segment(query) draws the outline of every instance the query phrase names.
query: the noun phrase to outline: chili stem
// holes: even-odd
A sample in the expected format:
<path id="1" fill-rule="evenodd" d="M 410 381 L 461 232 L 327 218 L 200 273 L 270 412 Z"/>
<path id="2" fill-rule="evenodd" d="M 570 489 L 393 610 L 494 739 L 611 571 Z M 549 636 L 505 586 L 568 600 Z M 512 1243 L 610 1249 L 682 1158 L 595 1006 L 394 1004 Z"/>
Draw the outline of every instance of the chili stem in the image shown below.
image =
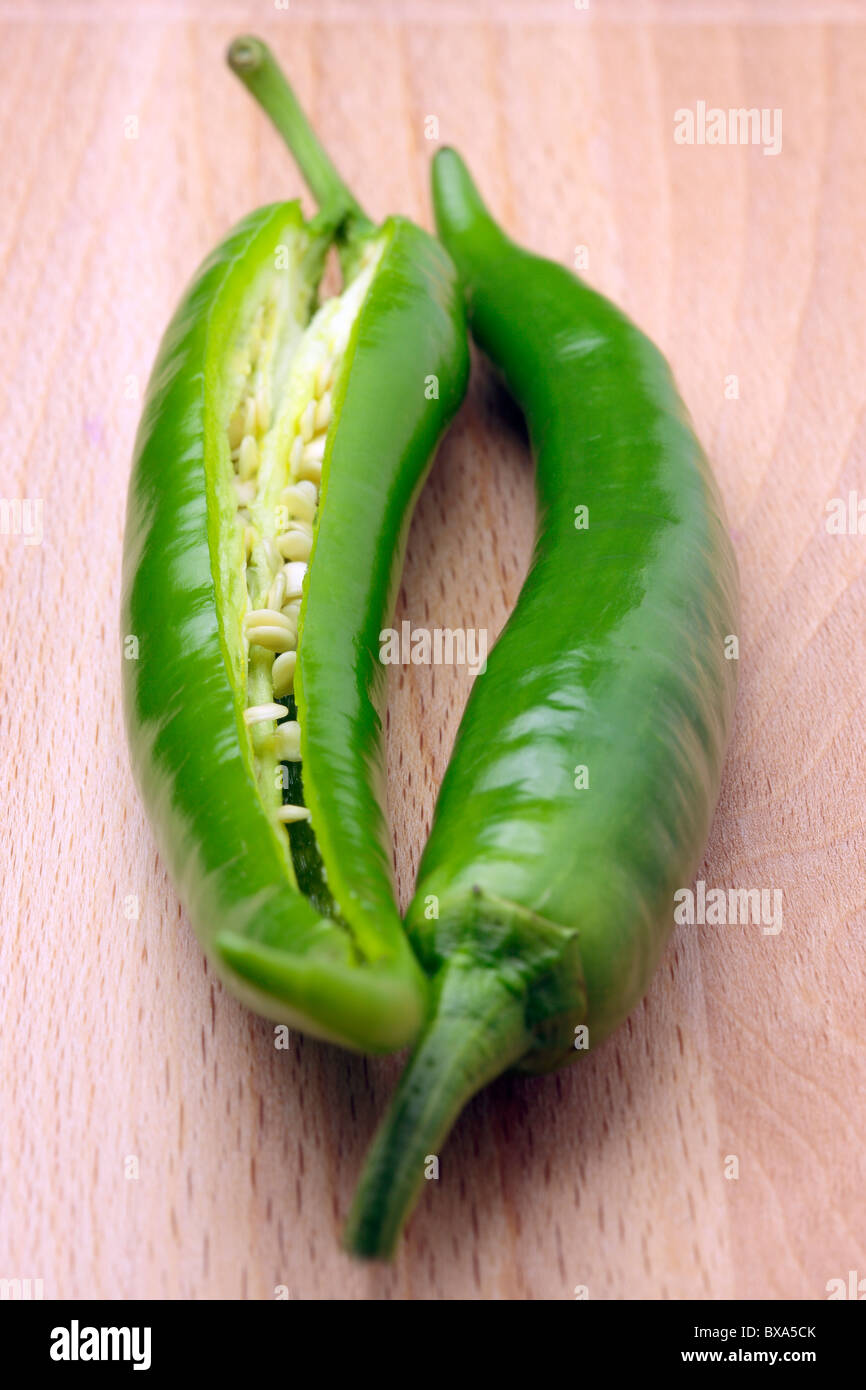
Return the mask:
<path id="1" fill-rule="evenodd" d="M 460 1110 L 473 1095 L 520 1058 L 530 1045 L 524 1021 L 525 998 L 491 968 L 482 968 L 466 956 L 455 955 L 435 979 L 432 1014 L 399 1083 L 389 1111 L 373 1141 L 347 1223 L 344 1242 L 350 1253 L 369 1258 L 386 1258 L 392 1254 L 404 1222 L 425 1179 L 425 1164 L 438 1152 Z"/>
<path id="2" fill-rule="evenodd" d="M 268 46 L 255 36 L 241 36 L 233 41 L 227 53 L 228 64 L 268 115 L 290 150 L 323 214 L 341 222 L 347 219 L 370 226 L 369 220 L 345 183 L 313 130 L 285 76 Z"/>

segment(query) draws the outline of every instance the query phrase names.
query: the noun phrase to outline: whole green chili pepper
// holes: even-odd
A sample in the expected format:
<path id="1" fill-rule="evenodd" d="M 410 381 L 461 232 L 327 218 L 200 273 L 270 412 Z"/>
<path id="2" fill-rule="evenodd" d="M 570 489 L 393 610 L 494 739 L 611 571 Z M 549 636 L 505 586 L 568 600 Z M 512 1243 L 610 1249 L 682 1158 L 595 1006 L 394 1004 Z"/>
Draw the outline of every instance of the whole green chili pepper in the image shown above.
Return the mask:
<path id="1" fill-rule="evenodd" d="M 246 217 L 203 264 L 174 315 L 157 354 L 139 427 L 128 500 L 123 576 L 124 698 L 132 765 L 167 865 L 206 953 L 228 987 L 256 1011 L 353 1048 L 372 1051 L 398 1048 L 416 1035 L 425 1011 L 426 981 L 407 944 L 394 898 L 390 844 L 384 811 L 381 719 L 385 680 L 377 649 L 395 597 L 411 510 L 437 443 L 464 394 L 469 365 L 464 309 L 453 265 L 438 241 L 402 217 L 374 228 L 335 172 L 264 45 L 248 38 L 234 43 L 229 60 L 276 120 L 320 203 L 320 214 L 307 224 L 296 201 L 264 207 Z M 344 275 L 343 293 L 316 309 L 316 296 L 327 250 L 336 237 Z"/>
<path id="2" fill-rule="evenodd" d="M 535 1073 L 562 1065 L 607 1036 L 637 1004 L 648 985 L 673 923 L 674 890 L 690 883 L 709 832 L 734 705 L 737 663 L 726 659 L 726 637 L 737 630 L 738 590 L 736 566 L 714 480 L 662 354 L 616 307 L 560 266 L 521 250 L 492 221 L 458 155 L 443 149 L 435 158 L 433 182 L 437 226 L 464 282 L 472 331 L 525 412 L 537 465 L 537 539 L 531 567 L 513 613 L 471 693 L 440 793 L 407 922 L 410 938 L 432 982 L 431 1014 L 372 1149 L 350 1219 L 346 1243 L 363 1256 L 388 1254 L 422 1183 L 426 1155 L 435 1154 L 466 1099 L 508 1066 Z"/>

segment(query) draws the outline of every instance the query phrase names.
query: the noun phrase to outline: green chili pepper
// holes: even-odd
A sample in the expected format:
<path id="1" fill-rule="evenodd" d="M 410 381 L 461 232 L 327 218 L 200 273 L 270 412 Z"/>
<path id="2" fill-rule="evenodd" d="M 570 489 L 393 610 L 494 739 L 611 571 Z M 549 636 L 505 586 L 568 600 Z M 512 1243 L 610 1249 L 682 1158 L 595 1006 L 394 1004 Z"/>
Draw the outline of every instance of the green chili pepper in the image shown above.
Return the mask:
<path id="1" fill-rule="evenodd" d="M 137 437 L 126 524 L 122 611 L 125 710 L 133 768 L 167 865 L 206 953 L 228 987 L 258 1012 L 350 1047 L 372 1051 L 394 1049 L 413 1039 L 424 1015 L 427 983 L 407 944 L 394 898 L 390 843 L 383 806 L 382 710 L 385 680 L 377 649 L 396 594 L 410 513 L 436 445 L 464 393 L 468 371 L 465 314 L 453 265 L 438 241 L 401 217 L 373 228 L 330 164 L 264 45 L 246 38 L 233 44 L 229 60 L 281 128 L 320 204 L 320 214 L 307 224 L 297 202 L 266 206 L 246 217 L 204 263 L 173 317 L 157 354 Z M 343 293 L 316 309 L 317 288 L 328 247 L 337 238 L 344 275 Z"/>
<path id="2" fill-rule="evenodd" d="M 458 155 L 443 149 L 433 163 L 437 227 L 463 278 L 473 336 L 497 366 L 526 415 L 537 466 L 538 525 L 534 559 L 512 615 L 473 688 L 444 780 L 406 921 L 411 940 L 432 982 L 433 1009 L 372 1149 L 350 1219 L 347 1244 L 363 1256 L 389 1254 L 421 1185 L 426 1156 L 436 1154 L 461 1107 L 473 1093 L 510 1065 L 534 1073 L 557 1067 L 604 1039 L 641 1000 L 672 926 L 675 890 L 691 883 L 714 811 L 735 698 L 736 662 L 726 659 L 726 638 L 737 630 L 738 576 L 715 483 L 662 354 L 618 309 L 563 268 L 520 249 L 492 221 Z"/>

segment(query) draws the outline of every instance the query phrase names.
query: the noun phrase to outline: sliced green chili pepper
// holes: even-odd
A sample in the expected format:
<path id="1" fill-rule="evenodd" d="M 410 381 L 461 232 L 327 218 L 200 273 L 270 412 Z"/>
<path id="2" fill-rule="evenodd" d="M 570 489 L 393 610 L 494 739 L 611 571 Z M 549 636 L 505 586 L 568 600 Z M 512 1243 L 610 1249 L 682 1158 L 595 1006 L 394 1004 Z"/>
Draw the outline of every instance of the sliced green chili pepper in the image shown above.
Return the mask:
<path id="1" fill-rule="evenodd" d="M 402 217 L 376 228 L 365 217 L 320 147 L 266 48 L 253 39 L 235 43 L 229 61 L 275 118 L 320 202 L 320 214 L 307 224 L 296 201 L 262 208 L 245 218 L 203 264 L 166 331 L 151 377 L 136 443 L 125 534 L 122 631 L 128 637 L 124 675 L 125 710 L 133 768 L 166 862 L 204 949 L 227 986 L 255 1010 L 317 1035 L 362 1050 L 392 1050 L 412 1039 L 423 1017 L 427 983 L 406 941 L 394 899 L 390 844 L 385 815 L 381 719 L 385 681 L 377 649 L 395 597 L 411 510 L 438 441 L 463 396 L 468 372 L 465 314 L 454 268 L 439 242 Z M 344 275 L 343 293 L 316 308 L 317 289 L 328 247 L 337 238 Z"/>
<path id="2" fill-rule="evenodd" d="M 464 281 L 472 330 L 525 412 L 537 465 L 538 528 L 534 559 L 513 613 L 473 689 L 441 789 L 407 922 L 410 938 L 433 984 L 432 1012 L 372 1149 L 349 1223 L 347 1244 L 360 1255 L 388 1254 L 421 1185 L 426 1155 L 435 1154 L 466 1099 L 509 1065 L 536 1073 L 580 1056 L 583 1025 L 593 1047 L 623 1020 L 644 994 L 673 923 L 674 891 L 692 882 L 715 806 L 735 698 L 736 662 L 726 659 L 725 638 L 736 631 L 738 594 L 736 566 L 714 480 L 662 354 L 613 305 L 561 267 L 518 248 L 492 221 L 458 155 L 443 149 L 434 162 L 434 203 L 439 231 Z"/>

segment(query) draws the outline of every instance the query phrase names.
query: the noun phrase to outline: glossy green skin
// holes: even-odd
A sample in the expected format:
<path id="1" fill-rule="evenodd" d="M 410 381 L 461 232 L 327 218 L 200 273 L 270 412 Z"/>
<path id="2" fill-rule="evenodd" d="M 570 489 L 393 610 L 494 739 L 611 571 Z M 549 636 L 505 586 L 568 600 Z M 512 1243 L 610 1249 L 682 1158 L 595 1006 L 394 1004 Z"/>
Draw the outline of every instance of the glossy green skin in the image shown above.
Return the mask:
<path id="1" fill-rule="evenodd" d="M 406 942 L 394 900 L 389 837 L 383 812 L 381 718 L 385 674 L 378 660 L 378 636 L 392 609 L 411 511 L 437 442 L 463 395 L 468 369 L 463 311 L 453 269 L 440 245 L 409 222 L 392 218 L 380 232 L 388 241 L 356 325 L 334 393 L 334 415 L 326 446 L 320 516 L 302 609 L 298 673 L 305 792 L 331 888 L 347 927 L 321 917 L 296 887 L 285 830 L 271 819 L 260 798 L 242 714 L 245 700 L 227 655 L 239 641 L 219 600 L 219 549 L 224 532 L 213 482 L 216 470 L 228 467 L 224 422 L 217 409 L 219 373 L 255 274 L 274 261 L 275 248 L 304 229 L 297 203 L 262 208 L 239 224 L 203 265 L 166 331 L 152 375 L 137 439 L 127 510 L 121 630 L 138 638 L 139 657 L 123 663 L 125 713 L 133 769 L 168 868 L 203 947 L 227 986 L 257 1011 L 347 1046 L 370 1051 L 391 1050 L 412 1039 L 424 1014 L 426 985 Z M 439 399 L 425 399 L 424 378 L 439 376 Z"/>
<path id="2" fill-rule="evenodd" d="M 587 1043 L 574 1030 L 584 1024 L 593 1047 L 623 1020 L 645 992 L 673 924 L 674 891 L 692 882 L 716 801 L 735 698 L 736 663 L 725 659 L 725 639 L 737 629 L 737 571 L 713 478 L 661 353 L 616 308 L 561 267 L 519 249 L 492 223 L 459 156 L 442 150 L 433 162 L 436 224 L 465 284 L 471 328 L 525 412 L 537 465 L 537 536 L 533 562 L 511 617 L 475 682 L 443 782 L 407 922 L 410 939 L 432 980 L 429 1016 L 366 1161 L 346 1228 L 346 1247 L 363 1257 L 389 1256 L 422 1186 L 426 1156 L 438 1153 L 460 1109 L 476 1091 L 509 1067 L 541 1072 L 581 1056 Z M 578 507 L 588 507 L 588 529 L 575 528 Z"/>
<path id="3" fill-rule="evenodd" d="M 737 570 L 716 485 L 663 355 L 617 308 L 562 267 L 518 248 L 492 222 L 456 154 L 439 155 L 434 180 L 437 226 L 465 284 L 472 335 L 500 370 L 526 416 L 537 467 L 537 537 L 531 568 L 509 621 L 473 688 L 443 783 L 407 923 L 422 960 L 434 972 L 479 917 L 487 894 L 564 928 L 560 975 L 536 972 L 551 999 L 529 996 L 533 1040 L 523 1064 L 533 1070 L 575 1059 L 573 1026 L 586 1022 L 594 1046 L 624 1019 L 644 994 L 673 925 L 674 891 L 690 884 L 701 857 L 714 811 L 735 701 L 738 663 L 725 657 L 726 638 L 738 628 Z M 440 921 L 426 921 L 423 905 L 432 893 L 440 900 Z M 577 506 L 588 507 L 589 529 L 575 529 Z M 574 787 L 577 767 L 588 768 L 588 789 Z"/>

